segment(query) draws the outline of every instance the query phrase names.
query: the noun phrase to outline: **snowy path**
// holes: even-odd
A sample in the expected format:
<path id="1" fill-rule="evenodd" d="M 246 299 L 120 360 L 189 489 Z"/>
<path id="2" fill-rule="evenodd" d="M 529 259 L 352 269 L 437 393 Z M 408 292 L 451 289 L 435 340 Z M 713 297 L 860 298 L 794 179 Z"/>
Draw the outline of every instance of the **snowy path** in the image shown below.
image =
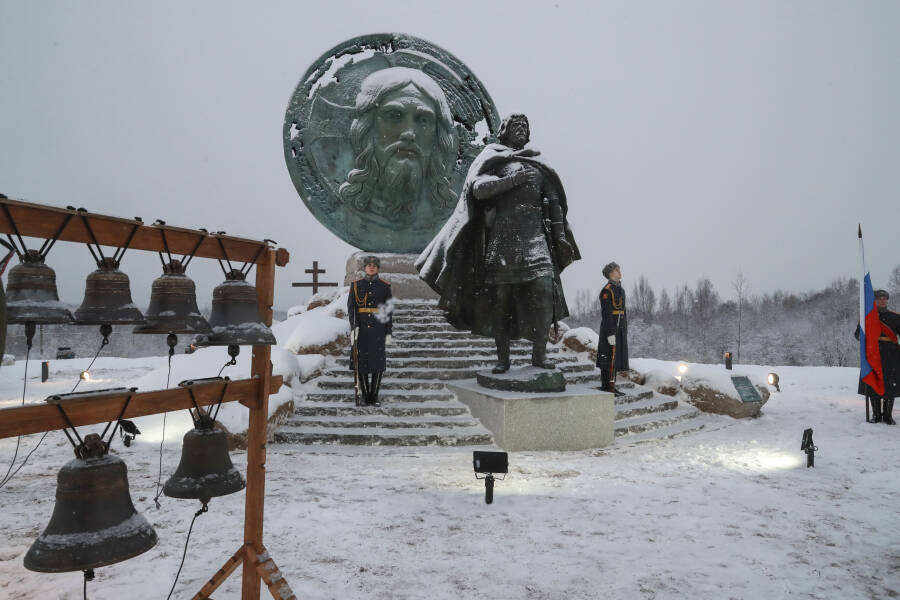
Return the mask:
<path id="1" fill-rule="evenodd" d="M 900 595 L 900 460 L 900 428 L 862 423 L 863 402 L 855 393 L 855 369 L 779 368 L 783 392 L 774 394 L 760 419 L 745 422 L 711 415 L 706 429 L 681 438 L 574 453 L 512 453 L 509 479 L 497 483 L 494 505 L 483 504 L 483 485 L 471 473 L 471 448 L 324 448 L 278 445 L 269 450 L 265 538 L 270 552 L 299 598 L 340 598 L 661 599 L 891 598 Z M 71 454 L 62 433 L 48 435 L 47 446 L 0 494 L 0 598 L 81 598 L 81 574 L 38 575 L 22 568 L 22 556 L 51 515 L 56 472 Z M 89 598 L 165 598 L 177 567 L 195 503 L 164 498 L 162 510 L 153 508 L 158 445 L 146 440 L 126 448 L 115 446 L 128 464 L 134 504 L 155 524 L 161 543 L 139 558 L 102 569 L 89 587 Z M 240 544 L 243 493 L 213 500 L 209 513 L 198 520 L 175 597 L 190 597 Z M 803 428 L 815 428 L 816 469 L 807 469 L 799 445 Z M 181 444 L 173 441 L 165 446 L 164 477 L 177 466 Z M 215 598 L 239 598 L 239 576 L 233 575 Z M 14 372 L 3 367 L 0 386 L 7 400 Z M 0 440 L 0 460 L 9 461 L 16 440 Z M 232 453 L 237 466 L 244 468 L 245 453 Z M 27 450 L 36 439 L 31 435 L 23 444 Z"/>

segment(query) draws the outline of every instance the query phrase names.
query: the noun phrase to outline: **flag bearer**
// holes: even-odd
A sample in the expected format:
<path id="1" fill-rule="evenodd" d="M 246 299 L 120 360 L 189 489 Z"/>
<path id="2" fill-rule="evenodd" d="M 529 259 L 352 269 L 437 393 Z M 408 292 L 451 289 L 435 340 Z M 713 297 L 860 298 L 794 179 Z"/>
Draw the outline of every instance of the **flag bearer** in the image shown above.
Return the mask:
<path id="1" fill-rule="evenodd" d="M 895 424 L 892 413 L 895 398 L 900 394 L 900 345 L 898 345 L 898 335 L 900 335 L 900 314 L 888 309 L 889 293 L 885 290 L 876 290 L 874 294 L 876 308 L 878 312 L 880 331 L 872 332 L 867 331 L 867 335 L 877 335 L 884 383 L 884 392 L 882 396 L 877 395 L 872 388 L 861 381 L 859 385 L 858 393 L 867 396 L 872 404 L 872 423 L 884 422 L 891 425 Z M 855 335 L 859 339 L 859 325 Z"/>

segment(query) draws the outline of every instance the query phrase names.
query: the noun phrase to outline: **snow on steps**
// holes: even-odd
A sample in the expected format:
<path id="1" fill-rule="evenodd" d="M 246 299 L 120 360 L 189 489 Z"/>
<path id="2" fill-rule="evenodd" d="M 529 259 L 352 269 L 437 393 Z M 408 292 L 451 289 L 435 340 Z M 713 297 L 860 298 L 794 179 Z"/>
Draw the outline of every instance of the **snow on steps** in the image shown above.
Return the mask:
<path id="1" fill-rule="evenodd" d="M 317 380 L 317 388 L 295 403 L 294 415 L 274 432 L 275 441 L 283 443 L 385 446 L 483 446 L 493 444 L 492 435 L 446 387 L 445 380 L 473 378 L 476 371 L 493 365 L 496 359 L 494 341 L 455 330 L 444 321 L 443 314 L 433 301 L 398 301 L 395 308 L 393 343 L 388 349 L 388 370 L 382 382 L 380 407 L 355 407 L 354 384 L 348 359 L 339 359 L 340 369 L 331 369 Z M 615 428 L 617 443 L 629 443 L 669 437 L 696 430 L 705 425 L 695 417 L 700 413 L 695 408 L 678 404 L 677 400 L 624 380 L 618 380 L 618 389 L 626 394 L 615 399 L 617 414 Z M 591 363 L 579 363 L 574 356 L 550 347 L 547 355 L 564 373 L 568 382 L 600 387 L 600 374 Z M 511 345 L 511 359 L 515 366 L 530 364 L 531 343 L 520 339 Z"/>

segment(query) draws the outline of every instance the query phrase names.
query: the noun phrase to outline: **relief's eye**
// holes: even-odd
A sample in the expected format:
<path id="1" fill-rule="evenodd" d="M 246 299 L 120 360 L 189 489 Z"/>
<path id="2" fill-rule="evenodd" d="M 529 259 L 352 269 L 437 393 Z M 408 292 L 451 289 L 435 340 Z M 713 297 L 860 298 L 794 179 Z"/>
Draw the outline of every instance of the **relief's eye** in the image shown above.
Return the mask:
<path id="1" fill-rule="evenodd" d="M 388 120 L 395 121 L 399 121 L 402 119 L 402 115 L 400 111 L 395 109 L 392 109 L 385 112 L 384 115 Z"/>
<path id="2" fill-rule="evenodd" d="M 417 124 L 421 126 L 428 126 L 432 124 L 432 118 L 428 115 L 419 115 L 416 119 Z"/>

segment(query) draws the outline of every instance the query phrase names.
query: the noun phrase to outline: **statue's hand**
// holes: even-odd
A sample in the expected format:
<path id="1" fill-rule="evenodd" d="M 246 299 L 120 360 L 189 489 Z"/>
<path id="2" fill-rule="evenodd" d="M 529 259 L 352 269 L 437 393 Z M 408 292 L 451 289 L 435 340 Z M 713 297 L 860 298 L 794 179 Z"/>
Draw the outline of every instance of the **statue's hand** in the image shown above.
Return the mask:
<path id="1" fill-rule="evenodd" d="M 516 184 L 522 186 L 528 185 L 536 187 L 539 186 L 540 180 L 540 175 L 537 170 L 524 168 L 521 170 L 516 172 L 514 176 Z"/>

